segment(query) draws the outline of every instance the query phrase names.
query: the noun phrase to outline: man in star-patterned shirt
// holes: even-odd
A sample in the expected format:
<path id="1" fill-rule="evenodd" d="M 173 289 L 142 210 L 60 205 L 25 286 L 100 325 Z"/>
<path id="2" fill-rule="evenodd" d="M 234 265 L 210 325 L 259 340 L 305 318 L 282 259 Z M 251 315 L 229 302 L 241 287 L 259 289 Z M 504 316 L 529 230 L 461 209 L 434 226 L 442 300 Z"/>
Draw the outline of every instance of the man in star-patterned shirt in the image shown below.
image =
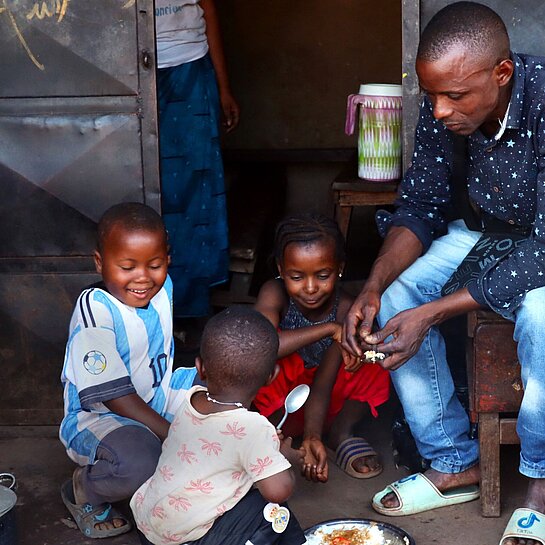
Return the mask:
<path id="1" fill-rule="evenodd" d="M 484 270 L 479 278 L 468 286 L 472 297 L 484 307 L 489 307 L 507 318 L 512 319 L 526 292 L 545 285 L 545 58 L 512 53 L 510 55 L 514 68 L 509 106 L 503 117 L 495 121 L 491 135 L 478 130 L 467 135 L 468 159 L 468 186 L 470 198 L 484 211 L 509 224 L 533 229 L 533 234 L 505 261 L 493 264 Z M 397 209 L 393 217 L 383 212 L 378 214 L 378 227 L 384 235 L 391 225 L 409 227 L 420 240 L 425 251 L 437 236 L 446 233 L 448 212 L 451 199 L 451 174 L 453 162 L 453 133 L 465 134 L 434 117 L 431 98 L 427 95 L 423 100 L 415 138 L 415 147 L 412 164 L 403 180 Z"/>
<path id="2" fill-rule="evenodd" d="M 511 53 L 507 31 L 501 18 L 490 8 L 473 2 L 457 2 L 439 10 L 423 32 L 415 65 L 423 95 L 412 163 L 402 181 L 395 213 L 377 213 L 378 227 L 386 237 L 367 281 L 346 318 L 343 347 L 357 356 L 371 347 L 388 355 L 380 364 L 393 371 L 392 378 L 421 455 L 432 463 L 425 476 L 441 491 L 479 483 L 477 442 L 469 438 L 469 421 L 456 396 L 446 360 L 444 342 L 436 326 L 448 318 L 479 308 L 490 308 L 514 322 L 525 392 L 517 426 L 522 448 L 520 471 L 532 479 L 526 504 L 545 512 L 545 410 L 539 392 L 545 391 L 545 366 L 541 365 L 545 348 L 545 129 L 545 58 Z M 467 137 L 466 159 L 469 196 L 484 213 L 529 233 L 516 250 L 500 261 L 489 260 L 476 280 L 447 296 L 441 296 L 441 289 L 483 233 L 469 230 L 462 220 L 449 221 L 452 204 L 452 176 L 455 134 Z M 375 496 L 374 507 L 383 514 L 408 514 L 390 487 Z M 426 507 L 415 507 L 411 513 L 447 504 L 436 493 L 437 501 Z M 465 491 L 455 501 L 475 500 L 479 491 Z M 375 318 L 382 329 L 370 334 Z M 514 545 L 519 541 L 508 538 L 502 545 Z"/>

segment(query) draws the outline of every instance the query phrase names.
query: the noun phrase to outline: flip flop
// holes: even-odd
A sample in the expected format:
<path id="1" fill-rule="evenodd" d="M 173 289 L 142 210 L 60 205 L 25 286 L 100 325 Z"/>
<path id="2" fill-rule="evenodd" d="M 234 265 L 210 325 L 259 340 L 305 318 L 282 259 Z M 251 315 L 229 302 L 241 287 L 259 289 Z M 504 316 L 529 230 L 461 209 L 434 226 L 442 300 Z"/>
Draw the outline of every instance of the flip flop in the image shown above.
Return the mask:
<path id="1" fill-rule="evenodd" d="M 505 539 L 510 538 L 530 540 L 534 540 L 545 545 L 545 514 L 539 512 L 528 508 L 519 508 L 514 511 L 508 523 L 500 541 L 500 545 L 503 545 Z"/>
<path id="2" fill-rule="evenodd" d="M 349 475 L 355 478 L 362 479 L 366 479 L 374 477 L 380 474 L 383 470 L 382 464 L 376 468 L 365 473 L 357 472 L 352 465 L 354 461 L 362 457 L 375 456 L 379 455 L 363 437 L 352 437 L 341 442 L 334 453 L 329 448 L 330 457 L 335 461 L 336 465 Z"/>
<path id="3" fill-rule="evenodd" d="M 67 480 L 61 487 L 61 498 L 80 530 L 86 537 L 93 538 L 104 538 L 116 536 L 127 532 L 131 530 L 132 526 L 129 520 L 123 515 L 116 510 L 109 504 L 105 503 L 95 506 L 87 503 L 83 504 L 76 504 L 73 491 L 73 485 L 72 480 Z M 103 529 L 95 528 L 95 524 L 109 522 L 117 518 L 125 521 L 125 525 L 117 528 Z"/>
<path id="4" fill-rule="evenodd" d="M 373 497 L 372 506 L 378 513 L 388 516 L 404 516 L 451 505 L 472 501 L 480 497 L 478 485 L 463 487 L 441 493 L 432 482 L 424 474 L 418 473 L 394 482 Z M 379 501 L 391 491 L 398 497 L 399 507 L 387 508 Z"/>

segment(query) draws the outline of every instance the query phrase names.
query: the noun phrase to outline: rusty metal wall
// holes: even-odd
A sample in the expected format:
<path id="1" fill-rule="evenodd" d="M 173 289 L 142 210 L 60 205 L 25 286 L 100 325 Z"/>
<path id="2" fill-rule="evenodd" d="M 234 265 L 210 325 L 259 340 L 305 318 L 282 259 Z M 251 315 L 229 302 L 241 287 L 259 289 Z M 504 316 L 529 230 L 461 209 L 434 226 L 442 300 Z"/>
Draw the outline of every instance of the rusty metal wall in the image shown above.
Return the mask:
<path id="1" fill-rule="evenodd" d="M 155 90 L 153 0 L 46 0 L 42 1 L 0 0 L 0 269 L 0 366 L 4 378 L 0 391 L 0 424 L 57 424 L 62 413 L 62 393 L 59 380 L 71 308 L 81 288 L 97 280 L 92 261 L 96 221 L 109 205 L 123 201 L 142 201 L 160 209 Z"/>

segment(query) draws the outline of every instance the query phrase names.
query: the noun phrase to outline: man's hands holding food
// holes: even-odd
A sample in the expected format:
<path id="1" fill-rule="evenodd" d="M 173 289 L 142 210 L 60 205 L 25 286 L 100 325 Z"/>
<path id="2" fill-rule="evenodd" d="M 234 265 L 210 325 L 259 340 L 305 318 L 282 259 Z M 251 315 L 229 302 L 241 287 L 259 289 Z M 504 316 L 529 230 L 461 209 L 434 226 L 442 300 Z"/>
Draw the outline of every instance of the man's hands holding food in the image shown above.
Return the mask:
<path id="1" fill-rule="evenodd" d="M 430 328 L 439 324 L 449 318 L 480 308 L 479 304 L 473 299 L 466 288 L 426 304 L 400 312 L 389 320 L 381 329 L 373 332 L 371 328 L 380 309 L 380 295 L 379 291 L 364 288 L 349 311 L 345 320 L 343 331 L 342 350 L 363 359 L 366 351 L 385 353 L 384 359 L 377 359 L 376 363 L 389 370 L 396 370 L 413 356 L 419 349 Z"/>
<path id="2" fill-rule="evenodd" d="M 433 323 L 424 304 L 423 306 L 401 312 L 388 321 L 382 329 L 366 335 L 361 338 L 361 344 L 365 349 L 385 354 L 384 359 L 377 359 L 376 363 L 389 370 L 396 370 L 413 356 L 419 349 L 426 335 Z M 388 342 L 384 342 L 389 338 Z"/>
<path id="3" fill-rule="evenodd" d="M 373 332 L 372 328 L 380 308 L 380 295 L 378 291 L 364 289 L 360 294 L 349 311 L 345 320 L 343 331 L 342 349 L 365 363 L 367 351 L 369 356 L 375 356 L 373 360 L 385 369 L 394 370 L 398 368 L 417 352 L 430 327 L 434 324 L 434 319 L 429 311 L 428 304 L 423 306 L 401 312 L 388 321 L 382 329 Z"/>

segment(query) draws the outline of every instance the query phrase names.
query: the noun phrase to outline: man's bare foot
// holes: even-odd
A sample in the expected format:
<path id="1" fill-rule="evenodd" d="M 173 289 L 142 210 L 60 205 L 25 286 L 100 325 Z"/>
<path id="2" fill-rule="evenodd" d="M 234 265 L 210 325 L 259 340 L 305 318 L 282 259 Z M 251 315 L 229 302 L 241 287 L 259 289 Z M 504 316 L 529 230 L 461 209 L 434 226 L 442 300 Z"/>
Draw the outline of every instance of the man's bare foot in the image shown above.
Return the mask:
<path id="1" fill-rule="evenodd" d="M 527 494 L 523 506 L 522 506 L 539 512 L 545 514 L 545 479 L 530 479 L 529 482 Z M 539 541 L 524 539 L 508 538 L 503 541 L 502 545 L 542 545 Z"/>
<path id="2" fill-rule="evenodd" d="M 478 484 L 480 477 L 480 471 L 478 466 L 474 466 L 464 472 L 451 474 L 443 473 L 430 469 L 425 472 L 425 476 L 437 487 L 439 491 L 443 492 L 470 485 Z M 388 508 L 394 508 L 399 507 L 399 502 L 397 496 L 392 492 L 387 494 L 380 500 L 383 505 Z"/>
<path id="3" fill-rule="evenodd" d="M 83 467 L 79 467 L 74 470 L 72 481 L 75 503 L 78 505 L 89 503 L 86 497 L 83 489 L 81 485 L 81 476 L 84 469 Z M 94 527 L 98 530 L 109 530 L 121 527 L 127 524 L 125 520 L 118 518 L 114 518 L 110 521 L 107 521 L 95 524 Z"/>

